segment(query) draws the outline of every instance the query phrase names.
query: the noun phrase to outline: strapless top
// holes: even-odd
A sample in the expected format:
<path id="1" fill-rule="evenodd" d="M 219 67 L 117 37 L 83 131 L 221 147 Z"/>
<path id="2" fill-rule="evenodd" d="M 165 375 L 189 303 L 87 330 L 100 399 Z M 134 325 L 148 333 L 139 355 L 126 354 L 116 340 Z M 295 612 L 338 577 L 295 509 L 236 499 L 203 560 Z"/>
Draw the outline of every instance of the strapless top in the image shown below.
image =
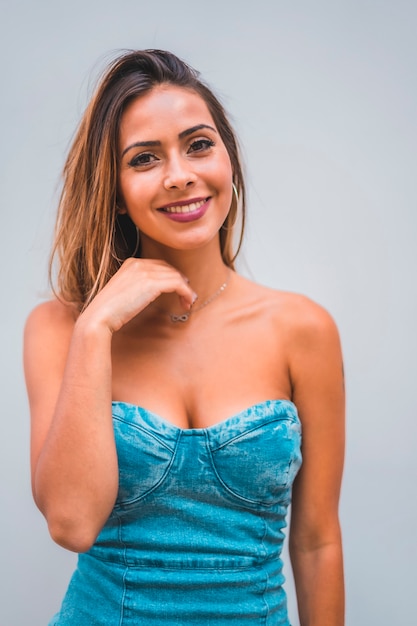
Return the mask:
<path id="1" fill-rule="evenodd" d="M 51 623 L 63 626 L 118 626 L 229 625 L 232 619 L 236 625 L 289 626 L 280 557 L 292 484 L 301 463 L 301 426 L 294 403 L 286 400 L 269 400 L 254 405 L 215 425 L 199 429 L 182 429 L 141 407 L 123 402 L 113 402 L 113 423 L 119 463 L 119 490 L 114 509 L 92 548 L 81 555 L 60 612 Z"/>

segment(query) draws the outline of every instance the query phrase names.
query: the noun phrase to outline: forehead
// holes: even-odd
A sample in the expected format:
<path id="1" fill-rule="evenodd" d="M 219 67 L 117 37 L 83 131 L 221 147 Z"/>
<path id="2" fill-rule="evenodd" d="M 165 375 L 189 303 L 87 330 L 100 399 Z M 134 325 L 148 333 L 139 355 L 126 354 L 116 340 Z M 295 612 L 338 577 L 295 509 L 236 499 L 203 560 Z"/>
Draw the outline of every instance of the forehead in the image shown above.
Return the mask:
<path id="1" fill-rule="evenodd" d="M 147 134 L 166 132 L 171 129 L 175 132 L 198 124 L 205 123 L 215 127 L 213 119 L 203 98 L 195 92 L 184 88 L 166 84 L 156 86 L 146 94 L 138 97 L 129 104 L 122 115 L 120 127 L 120 136 L 121 140 L 134 133 Z M 159 139 L 155 135 L 152 139 Z"/>

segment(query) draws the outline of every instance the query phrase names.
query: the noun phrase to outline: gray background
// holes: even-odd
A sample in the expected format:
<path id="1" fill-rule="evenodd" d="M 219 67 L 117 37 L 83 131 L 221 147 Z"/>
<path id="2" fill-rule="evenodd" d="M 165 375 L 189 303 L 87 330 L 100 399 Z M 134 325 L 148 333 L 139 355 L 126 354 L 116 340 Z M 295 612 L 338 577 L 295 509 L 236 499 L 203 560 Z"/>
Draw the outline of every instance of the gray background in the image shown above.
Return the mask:
<path id="1" fill-rule="evenodd" d="M 250 217 L 242 271 L 269 286 L 305 293 L 328 308 L 339 325 L 344 347 L 348 392 L 347 459 L 341 507 L 345 546 L 348 626 L 411 626 L 415 624 L 416 542 L 416 329 L 416 111 L 417 4 L 413 1 L 311 1 L 181 0 L 135 1 L 82 0 L 1 1 L 0 34 L 2 73 L 0 107 L 1 169 L 1 352 L 2 416 L 0 423 L 2 481 L 0 623 L 6 626 L 43 626 L 58 608 L 76 558 L 51 542 L 43 519 L 31 501 L 28 460 L 29 419 L 21 365 L 22 328 L 28 311 L 46 294 L 46 265 L 64 155 L 94 78 L 112 50 L 124 48 L 158 47 L 171 49 L 197 67 L 222 97 L 241 137 L 248 172 Z M 294 626 L 297 622 L 290 571 L 287 565 L 289 602 Z"/>

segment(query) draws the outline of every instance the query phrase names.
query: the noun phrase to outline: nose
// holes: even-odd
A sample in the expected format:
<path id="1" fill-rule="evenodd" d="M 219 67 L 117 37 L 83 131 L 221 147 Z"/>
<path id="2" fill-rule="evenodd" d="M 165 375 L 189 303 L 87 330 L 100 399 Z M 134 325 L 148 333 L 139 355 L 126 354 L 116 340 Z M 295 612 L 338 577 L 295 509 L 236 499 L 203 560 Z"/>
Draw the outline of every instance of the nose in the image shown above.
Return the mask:
<path id="1" fill-rule="evenodd" d="M 184 189 L 192 185 L 196 180 L 196 176 L 191 165 L 186 158 L 179 156 L 173 156 L 167 161 L 164 182 L 165 189 Z"/>

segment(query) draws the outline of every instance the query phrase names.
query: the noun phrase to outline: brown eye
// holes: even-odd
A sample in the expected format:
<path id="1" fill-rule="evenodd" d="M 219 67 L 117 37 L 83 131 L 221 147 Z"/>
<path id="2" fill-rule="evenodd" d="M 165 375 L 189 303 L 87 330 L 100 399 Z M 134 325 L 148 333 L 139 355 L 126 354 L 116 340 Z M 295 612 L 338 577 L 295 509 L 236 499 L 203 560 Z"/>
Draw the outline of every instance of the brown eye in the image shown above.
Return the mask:
<path id="1" fill-rule="evenodd" d="M 151 153 L 142 153 L 138 155 L 137 155 L 130 160 L 129 162 L 129 166 L 133 167 L 137 167 L 149 165 L 156 161 L 157 157 Z"/>
<path id="2" fill-rule="evenodd" d="M 209 149 L 215 145 L 213 141 L 209 139 L 199 139 L 192 142 L 189 149 L 189 152 L 201 152 L 205 151 Z"/>

